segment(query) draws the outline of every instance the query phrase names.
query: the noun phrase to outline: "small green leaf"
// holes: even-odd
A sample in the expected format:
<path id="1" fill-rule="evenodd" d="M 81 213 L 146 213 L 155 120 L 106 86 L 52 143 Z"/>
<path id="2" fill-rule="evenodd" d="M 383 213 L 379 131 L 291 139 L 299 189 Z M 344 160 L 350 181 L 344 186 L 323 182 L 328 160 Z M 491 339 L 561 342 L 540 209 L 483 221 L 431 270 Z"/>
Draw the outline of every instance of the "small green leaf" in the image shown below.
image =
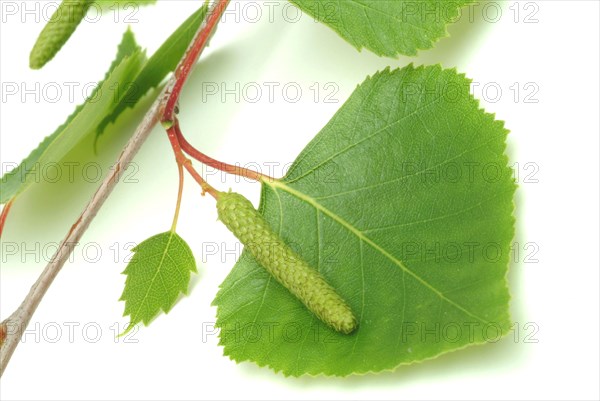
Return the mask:
<path id="1" fill-rule="evenodd" d="M 142 48 L 137 44 L 134 33 L 132 32 L 130 26 L 123 36 L 120 43 L 117 48 L 117 55 L 115 59 L 111 64 L 108 71 L 105 76 L 104 80 L 108 79 L 108 76 L 117 66 L 124 58 L 129 57 L 138 52 L 142 52 Z M 102 81 L 101 81 L 98 86 L 102 84 Z"/>
<path id="2" fill-rule="evenodd" d="M 460 15 L 460 8 L 472 1 L 470 0 L 458 0 L 454 1 L 440 0 L 345 0 L 341 1 L 321 0 L 289 0 L 296 6 L 319 21 L 329 26 L 353 46 L 359 50 L 365 48 L 381 56 L 395 57 L 401 54 L 411 56 L 416 55 L 418 50 L 424 50 L 433 47 L 434 42 L 447 35 L 446 25 L 457 19 Z"/>
<path id="3" fill-rule="evenodd" d="M 146 325 L 159 314 L 161 310 L 168 313 L 176 302 L 180 294 L 187 294 L 191 272 L 197 271 L 194 257 L 190 248 L 180 236 L 170 231 L 152 237 L 142 242 L 133 249 L 135 253 L 124 272 L 127 276 L 124 290 L 120 300 L 125 302 L 124 316 L 130 315 L 129 331 L 136 323 L 142 322 Z"/>
<path id="4" fill-rule="evenodd" d="M 209 6 L 205 4 L 185 21 L 180 26 L 163 44 L 148 61 L 142 70 L 138 74 L 133 82 L 123 87 L 119 97 L 119 101 L 112 112 L 106 116 L 97 128 L 97 135 L 96 140 L 101 135 L 109 124 L 114 122 L 119 115 L 126 109 L 133 106 L 151 89 L 157 87 L 170 72 L 174 71 L 179 61 L 187 49 L 199 27 L 206 16 Z"/>
<path id="5" fill-rule="evenodd" d="M 93 0 L 63 0 L 41 32 L 30 54 L 30 68 L 35 69 L 40 69 L 55 56 L 72 35 L 84 17 Z"/>
<path id="6" fill-rule="evenodd" d="M 60 161 L 69 150 L 88 135 L 94 133 L 96 137 L 128 107 L 132 107 L 151 88 L 157 86 L 168 73 L 173 70 L 192 40 L 196 31 L 206 16 L 207 5 L 205 4 L 184 22 L 165 42 L 146 64 L 145 54 L 136 43 L 133 33 L 128 29 L 118 48 L 118 53 L 103 81 L 98 86 L 87 102 L 77 107 L 65 123 L 52 134 L 44 139 L 18 167 L 4 175 L 0 181 L 0 204 L 4 204 L 24 191 L 34 181 L 36 168 L 43 168 L 45 163 Z M 115 88 L 127 88 L 117 93 L 119 98 L 115 101 Z"/>
<path id="7" fill-rule="evenodd" d="M 223 352 L 238 362 L 251 361 L 288 375 L 321 374 L 341 376 L 394 369 L 400 365 L 426 360 L 470 345 L 493 342 L 510 331 L 509 294 L 506 279 L 511 241 L 514 235 L 513 198 L 516 187 L 504 148 L 508 130 L 493 116 L 482 111 L 470 92 L 470 80 L 454 71 L 435 66 L 414 68 L 410 66 L 394 71 L 385 70 L 366 80 L 298 157 L 284 179 L 263 183 L 260 211 L 274 231 L 325 278 L 348 303 L 360 322 L 353 335 L 339 334 L 320 321 L 263 269 L 246 249 L 214 299 Z"/>
<path id="8" fill-rule="evenodd" d="M 59 161 L 76 145 L 95 130 L 106 114 L 111 112 L 114 106 L 114 97 L 113 88 L 120 83 L 131 81 L 141 69 L 146 60 L 145 54 L 136 44 L 132 33 L 127 30 L 119 47 L 117 55 L 103 81 L 98 84 L 95 90 L 84 104 L 77 107 L 75 111 L 68 117 L 65 123 L 56 129 L 54 133 L 44 139 L 38 146 L 18 167 L 4 175 L 0 181 L 0 204 L 5 203 L 25 190 L 36 180 L 36 171 L 50 163 Z"/>

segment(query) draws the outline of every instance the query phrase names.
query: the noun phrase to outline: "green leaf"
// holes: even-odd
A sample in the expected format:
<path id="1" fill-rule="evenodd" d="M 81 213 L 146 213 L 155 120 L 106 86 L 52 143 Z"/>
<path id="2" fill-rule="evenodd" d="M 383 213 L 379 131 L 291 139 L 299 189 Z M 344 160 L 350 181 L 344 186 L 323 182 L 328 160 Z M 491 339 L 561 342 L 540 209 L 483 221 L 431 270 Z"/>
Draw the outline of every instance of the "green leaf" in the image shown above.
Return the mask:
<path id="1" fill-rule="evenodd" d="M 122 60 L 133 55 L 137 52 L 143 51 L 136 41 L 135 36 L 129 27 L 124 34 L 120 43 L 117 48 L 117 54 L 104 78 L 105 81 L 111 72 L 115 69 Z M 102 81 L 101 81 L 98 86 L 102 84 Z"/>
<path id="2" fill-rule="evenodd" d="M 0 182 L 0 203 L 5 203 L 25 190 L 32 183 L 36 181 L 36 173 L 49 163 L 58 162 L 76 145 L 88 135 L 93 132 L 107 114 L 111 112 L 114 106 L 114 87 L 120 83 L 132 81 L 142 67 L 146 60 L 145 53 L 140 51 L 131 32 L 127 30 L 118 49 L 117 55 L 103 81 L 101 81 L 86 102 L 78 107 L 67 119 L 65 123 L 56 129 L 54 133 L 44 139 L 38 146 L 18 167 L 4 175 Z"/>
<path id="3" fill-rule="evenodd" d="M 446 25 L 456 20 L 460 15 L 460 8 L 472 1 L 470 0 L 447 1 L 443 0 L 346 0 L 342 1 L 320 0 L 289 0 L 304 12 L 330 27 L 358 50 L 365 48 L 380 56 L 396 57 L 400 54 L 412 56 L 416 55 L 417 51 L 432 48 L 434 43 L 441 38 L 447 36 Z"/>
<path id="4" fill-rule="evenodd" d="M 379 72 L 359 86 L 346 103 L 299 156 L 283 180 L 263 183 L 260 210 L 273 229 L 328 281 L 348 303 L 359 320 L 359 328 L 351 336 L 337 333 L 322 323 L 244 251 L 214 300 L 224 353 L 237 361 L 251 361 L 288 375 L 345 375 L 381 371 L 432 358 L 466 346 L 493 341 L 510 330 L 507 279 L 509 245 L 514 235 L 513 198 L 516 187 L 504 152 L 507 132 L 502 123 L 480 109 L 469 89 L 470 81 L 455 71 L 436 66 L 415 68 L 411 65 L 400 70 Z"/>
<path id="5" fill-rule="evenodd" d="M 122 86 L 123 90 L 120 93 L 119 102 L 111 113 L 106 116 L 97 129 L 97 135 L 96 140 L 101 135 L 109 124 L 115 121 L 118 116 L 126 109 L 133 106 L 151 89 L 157 87 L 170 72 L 174 71 L 179 61 L 184 54 L 195 35 L 206 15 L 209 6 L 205 4 L 185 21 L 180 26 L 163 44 L 148 61 L 132 83 Z"/>
<path id="6" fill-rule="evenodd" d="M 43 167 L 44 163 L 60 161 L 70 149 L 90 134 L 94 133 L 97 137 L 128 107 L 133 107 L 149 89 L 157 86 L 169 72 L 174 69 L 192 40 L 196 31 L 206 16 L 207 5 L 205 4 L 185 21 L 165 42 L 145 64 L 146 59 L 145 54 L 136 43 L 133 33 L 128 29 L 119 46 L 117 55 L 105 77 L 86 103 L 77 107 L 74 113 L 52 134 L 44 139 L 18 167 L 4 175 L 0 182 L 0 204 L 4 204 L 24 191 L 35 179 L 36 168 Z M 120 90 L 114 88 L 125 88 Z"/>
<path id="7" fill-rule="evenodd" d="M 191 272 L 197 271 L 194 257 L 190 248 L 180 236 L 170 231 L 152 237 L 142 242 L 133 249 L 134 255 L 123 273 L 127 275 L 125 287 L 120 300 L 125 301 L 125 309 L 124 316 L 130 315 L 129 331 L 136 323 L 142 322 L 146 325 L 159 314 L 161 310 L 168 313 L 176 302 L 181 293 L 186 294 L 190 279 Z"/>

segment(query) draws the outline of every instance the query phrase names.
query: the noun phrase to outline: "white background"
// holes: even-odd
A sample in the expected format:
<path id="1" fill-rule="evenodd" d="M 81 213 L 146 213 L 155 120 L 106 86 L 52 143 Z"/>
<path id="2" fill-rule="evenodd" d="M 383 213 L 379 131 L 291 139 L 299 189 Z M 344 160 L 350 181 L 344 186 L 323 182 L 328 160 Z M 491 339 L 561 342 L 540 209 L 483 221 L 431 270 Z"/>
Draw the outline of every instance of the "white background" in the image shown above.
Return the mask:
<path id="1" fill-rule="evenodd" d="M 473 93 L 510 128 L 509 156 L 520 167 L 520 185 L 517 196 L 517 261 L 511 265 L 512 317 L 521 329 L 497 343 L 472 348 L 388 373 L 350 378 L 287 378 L 249 363 L 237 365 L 224 356 L 210 327 L 216 316 L 211 301 L 234 262 L 234 255 L 202 255 L 212 244 L 234 246 L 233 238 L 215 219 L 214 200 L 199 197 L 197 188 L 188 180 L 178 232 L 189 241 L 199 262 L 199 274 L 193 278 L 193 292 L 170 312 L 132 335 L 136 343 L 114 342 L 115 323 L 126 324 L 119 299 L 123 286 L 127 242 L 138 242 L 170 227 L 177 185 L 175 164 L 164 133 L 156 129 L 135 160 L 139 168 L 132 177 L 137 183 L 121 183 L 85 235 L 72 263 L 66 265 L 36 312 L 24 342 L 18 347 L 0 385 L 1 399 L 347 399 L 597 399 L 599 368 L 598 149 L 599 2 L 593 1 L 502 2 L 502 16 L 496 21 L 495 6 L 484 19 L 483 10 L 488 2 L 480 3 L 449 29 L 451 36 L 416 58 L 387 59 L 354 50 L 332 31 L 306 16 L 294 24 L 282 16 L 283 5 L 277 6 L 271 22 L 266 5 L 258 2 L 263 17 L 253 23 L 254 12 L 239 1 L 220 28 L 186 88 L 181 103 L 182 126 L 189 140 L 207 153 L 229 162 L 290 163 L 364 78 L 385 66 L 401 67 L 410 62 L 454 66 L 481 84 Z M 35 22 L 41 13 L 23 14 L 25 6 L 43 11 L 45 3 L 0 1 L 21 7 L 16 15 L 3 14 L 0 32 L 1 81 L 28 85 L 56 83 L 65 90 L 57 103 L 30 95 L 22 102 L 21 93 L 3 99 L 0 110 L 2 167 L 20 161 L 45 136 L 51 133 L 82 99 L 81 85 L 70 100 L 66 83 L 93 83 L 103 76 L 127 23 L 128 12 L 110 13 L 96 23 L 83 23 L 61 53 L 41 71 L 28 70 L 28 53 L 45 21 Z M 5 318 L 17 307 L 51 255 L 51 245 L 64 236 L 98 183 L 84 183 L 82 169 L 75 169 L 76 186 L 68 183 L 34 185 L 13 207 L 2 242 L 0 317 Z M 199 6 L 199 1 L 169 1 L 138 10 L 131 25 L 139 41 L 151 54 L 177 25 Z M 264 82 L 297 83 L 304 91 L 299 103 L 289 103 L 277 89 L 272 103 L 265 94 L 258 104 L 216 96 L 200 98 L 203 82 L 226 83 L 229 88 Z M 78 161 L 92 160 L 107 168 L 142 115 L 142 107 L 122 118 L 100 143 L 100 155 L 94 156 L 87 140 Z M 208 178 L 222 188 L 232 186 L 258 202 L 258 185 L 249 183 L 221 182 L 219 174 Z M 337 84 L 337 104 L 324 102 L 325 91 L 315 100 L 311 85 Z M 7 243 L 16 244 L 19 252 L 6 252 Z M 97 342 L 92 342 L 98 327 L 103 331 Z M 94 260 L 97 248 L 103 252 L 99 260 Z M 68 324 L 75 325 L 70 342 Z M 514 83 L 522 89 L 515 99 Z M 502 88 L 502 95 L 496 100 L 496 87 Z M 524 98 L 536 88 L 540 90 L 528 99 Z"/>

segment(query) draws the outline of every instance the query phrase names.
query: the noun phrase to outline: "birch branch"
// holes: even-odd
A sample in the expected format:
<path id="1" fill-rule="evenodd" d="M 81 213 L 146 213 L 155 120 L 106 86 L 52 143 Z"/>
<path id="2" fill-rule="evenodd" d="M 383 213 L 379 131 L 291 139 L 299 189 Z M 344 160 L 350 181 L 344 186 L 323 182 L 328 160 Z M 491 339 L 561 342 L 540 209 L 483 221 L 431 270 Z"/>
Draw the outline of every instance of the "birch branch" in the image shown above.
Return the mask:
<path id="1" fill-rule="evenodd" d="M 133 159 L 150 134 L 156 123 L 164 119 L 165 109 L 168 104 L 175 105 L 180 92 L 191 69 L 196 62 L 229 2 L 229 0 L 216 0 L 208 11 L 207 16 L 197 31 L 194 39 L 179 63 L 176 73 L 171 76 L 162 92 L 157 98 L 129 141 L 125 146 L 116 163 L 113 172 L 106 177 L 66 236 L 61 243 L 57 251 L 34 284 L 25 298 L 16 311 L 0 324 L 0 377 L 2 376 L 24 332 L 40 302 L 71 253 L 114 188 L 128 165 Z M 174 88 L 177 93 L 173 96 Z"/>

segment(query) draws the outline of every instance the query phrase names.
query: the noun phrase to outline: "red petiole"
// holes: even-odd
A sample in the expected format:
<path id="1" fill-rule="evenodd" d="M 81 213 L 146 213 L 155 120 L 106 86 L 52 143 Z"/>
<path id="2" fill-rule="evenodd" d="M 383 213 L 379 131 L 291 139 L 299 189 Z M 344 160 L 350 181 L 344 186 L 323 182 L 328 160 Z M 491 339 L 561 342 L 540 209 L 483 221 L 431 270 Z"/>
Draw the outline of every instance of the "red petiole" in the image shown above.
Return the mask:
<path id="1" fill-rule="evenodd" d="M 214 159 L 201 152 L 194 147 L 186 140 L 181 131 L 179 124 L 175 124 L 174 126 L 179 143 L 183 151 L 195 159 L 208 166 L 227 173 L 248 178 L 255 181 L 268 180 L 272 181 L 275 179 L 256 171 L 225 163 Z"/>
<path id="2" fill-rule="evenodd" d="M 230 174 L 241 176 L 257 181 L 264 180 L 273 180 L 273 178 L 255 171 L 215 160 L 201 152 L 192 145 L 185 139 L 176 116 L 179 97 L 191 71 L 215 30 L 230 0 L 216 0 L 207 17 L 184 58 L 175 71 L 176 80 L 166 91 L 164 106 L 161 119 L 161 123 L 166 130 L 178 163 L 189 172 L 202 188 L 203 194 L 208 193 L 214 197 L 218 197 L 218 191 L 208 184 L 193 167 L 190 160 L 185 157 L 184 152 L 204 164 Z"/>
<path id="3" fill-rule="evenodd" d="M 175 72 L 176 80 L 172 86 L 166 90 L 167 99 L 161 120 L 162 124 L 168 124 L 174 122 L 175 109 L 182 90 L 186 82 L 193 67 L 206 46 L 225 10 L 231 0 L 217 0 L 209 12 L 207 17 L 189 49 L 188 49 L 185 57 L 178 66 Z"/>
<path id="4" fill-rule="evenodd" d="M 173 125 L 167 129 L 167 134 L 175 155 L 178 165 L 183 166 L 197 182 L 201 186 L 203 193 L 208 193 L 216 199 L 218 198 L 218 191 L 205 181 L 199 173 L 195 169 L 191 163 L 191 161 L 186 157 L 181 148 L 178 140 L 175 128 L 178 124 L 177 119 Z"/>
<path id="5" fill-rule="evenodd" d="M 14 198 L 12 199 L 6 203 L 0 215 L 0 238 L 2 235 L 3 230 L 6 220 L 6 219 L 11 208 L 14 200 Z"/>

